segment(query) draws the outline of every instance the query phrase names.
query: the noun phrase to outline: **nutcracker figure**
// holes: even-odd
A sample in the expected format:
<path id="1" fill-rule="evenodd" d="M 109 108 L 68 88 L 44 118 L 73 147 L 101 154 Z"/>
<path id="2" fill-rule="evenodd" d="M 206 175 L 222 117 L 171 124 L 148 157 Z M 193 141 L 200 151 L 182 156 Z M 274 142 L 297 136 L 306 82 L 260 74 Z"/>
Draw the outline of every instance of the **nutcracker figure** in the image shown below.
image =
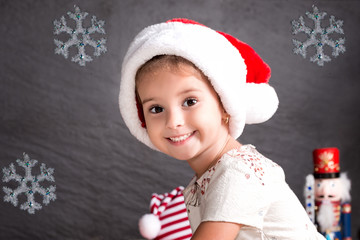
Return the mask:
<path id="1" fill-rule="evenodd" d="M 351 240 L 351 217 L 350 193 L 351 183 L 346 173 L 340 173 L 339 154 L 339 150 L 336 148 L 323 148 L 313 150 L 314 173 L 307 176 L 305 189 L 306 209 L 311 219 L 316 225 L 319 231 L 325 236 L 327 240 Z"/>

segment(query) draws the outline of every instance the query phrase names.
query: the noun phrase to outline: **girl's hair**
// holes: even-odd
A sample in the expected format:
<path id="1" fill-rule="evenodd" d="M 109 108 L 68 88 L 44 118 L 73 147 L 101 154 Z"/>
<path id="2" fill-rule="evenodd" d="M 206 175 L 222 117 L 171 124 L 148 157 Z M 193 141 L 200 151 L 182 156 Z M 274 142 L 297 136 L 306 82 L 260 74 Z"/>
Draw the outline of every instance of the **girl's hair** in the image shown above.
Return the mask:
<path id="1" fill-rule="evenodd" d="M 163 70 L 167 69 L 168 70 L 175 71 L 187 72 L 191 74 L 198 75 L 202 78 L 208 80 L 208 79 L 198 67 L 190 61 L 182 57 L 174 55 L 157 55 L 152 58 L 142 65 L 138 70 L 136 74 L 135 79 L 136 87 L 144 75 L 149 73 L 153 73 L 157 71 L 158 70 Z M 182 68 L 185 66 L 189 66 L 192 68 L 186 68 Z M 193 71 L 189 70 L 192 69 Z"/>

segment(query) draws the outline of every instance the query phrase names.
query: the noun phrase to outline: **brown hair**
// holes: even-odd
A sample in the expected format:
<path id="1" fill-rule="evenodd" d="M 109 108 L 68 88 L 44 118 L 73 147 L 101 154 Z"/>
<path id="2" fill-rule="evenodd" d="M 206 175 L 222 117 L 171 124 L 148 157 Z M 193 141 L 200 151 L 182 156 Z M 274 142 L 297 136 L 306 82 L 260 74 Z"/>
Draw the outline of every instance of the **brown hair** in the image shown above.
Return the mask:
<path id="1" fill-rule="evenodd" d="M 188 66 L 192 67 L 193 71 L 191 74 L 199 74 L 202 78 L 207 79 L 208 79 L 198 67 L 190 61 L 182 57 L 174 55 L 157 55 L 152 58 L 142 65 L 138 70 L 135 77 L 135 81 L 136 85 L 137 85 L 143 76 L 148 73 L 152 73 L 158 71 L 156 70 L 160 70 L 167 69 L 173 71 L 190 71 L 187 69 L 183 68 L 183 66 Z"/>

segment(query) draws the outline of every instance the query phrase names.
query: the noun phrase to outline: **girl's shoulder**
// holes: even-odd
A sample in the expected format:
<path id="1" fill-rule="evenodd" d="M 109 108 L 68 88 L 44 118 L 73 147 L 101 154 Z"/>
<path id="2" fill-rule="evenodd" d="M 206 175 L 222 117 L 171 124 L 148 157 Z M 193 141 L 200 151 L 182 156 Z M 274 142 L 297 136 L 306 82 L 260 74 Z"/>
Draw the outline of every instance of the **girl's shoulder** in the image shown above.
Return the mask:
<path id="1" fill-rule="evenodd" d="M 218 162 L 214 167 L 218 174 L 233 172 L 233 175 L 237 175 L 240 173 L 244 173 L 248 179 L 251 176 L 255 176 L 263 185 L 265 181 L 281 180 L 281 181 L 285 179 L 284 173 L 282 169 L 279 165 L 263 155 L 257 151 L 253 145 L 247 144 L 249 145 L 242 145 L 241 147 L 233 149 L 229 151 L 222 156 Z"/>
<path id="2" fill-rule="evenodd" d="M 218 163 L 222 163 L 221 162 L 225 165 L 236 165 L 243 164 L 251 166 L 257 165 L 261 165 L 265 167 L 280 167 L 279 165 L 263 155 L 257 151 L 257 150 L 254 145 L 246 144 L 248 145 L 243 145 L 240 147 L 232 149 L 225 153 L 220 159 Z"/>

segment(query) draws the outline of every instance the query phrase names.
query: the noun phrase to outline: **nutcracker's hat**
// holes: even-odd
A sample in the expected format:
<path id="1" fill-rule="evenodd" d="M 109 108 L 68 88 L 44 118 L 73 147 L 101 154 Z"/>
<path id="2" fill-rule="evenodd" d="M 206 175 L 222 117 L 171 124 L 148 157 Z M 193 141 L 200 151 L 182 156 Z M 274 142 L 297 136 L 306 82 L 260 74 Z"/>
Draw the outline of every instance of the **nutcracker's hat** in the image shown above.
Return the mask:
<path id="1" fill-rule="evenodd" d="M 339 178 L 340 176 L 339 152 L 339 150 L 338 149 L 333 147 L 334 148 L 325 148 L 315 149 L 313 152 L 314 172 L 314 176 L 316 179 L 329 178 Z"/>

